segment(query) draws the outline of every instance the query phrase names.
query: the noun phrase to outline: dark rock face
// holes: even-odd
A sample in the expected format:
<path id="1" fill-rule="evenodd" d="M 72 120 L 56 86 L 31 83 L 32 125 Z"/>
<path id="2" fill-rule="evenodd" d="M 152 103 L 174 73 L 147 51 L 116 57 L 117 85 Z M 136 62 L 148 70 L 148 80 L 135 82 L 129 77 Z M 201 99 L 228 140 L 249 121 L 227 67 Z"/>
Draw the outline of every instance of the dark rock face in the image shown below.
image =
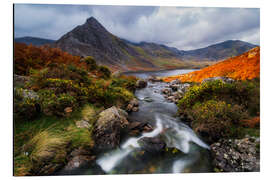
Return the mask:
<path id="1" fill-rule="evenodd" d="M 109 32 L 94 18 L 92 17 L 88 18 L 85 24 L 78 26 L 71 31 L 66 34 L 56 41 L 55 46 L 74 55 L 81 56 L 92 56 L 96 59 L 98 63 L 110 66 L 120 66 L 126 64 L 126 61 L 130 60 L 130 57 L 127 55 L 136 56 L 140 55 L 132 48 L 122 40 Z M 147 67 L 152 66 L 152 64 L 148 62 Z"/>
<path id="2" fill-rule="evenodd" d="M 110 108 L 103 111 L 99 114 L 99 118 L 96 123 L 93 132 L 93 137 L 95 141 L 95 148 L 93 149 L 102 150 L 108 150 L 116 148 L 119 145 L 120 141 L 120 137 L 121 131 L 122 131 L 126 128 L 129 123 L 126 118 L 127 118 L 128 114 L 124 111 L 121 109 L 117 108 L 114 106 Z"/>
<path id="3" fill-rule="evenodd" d="M 143 79 L 139 79 L 136 83 L 136 87 L 139 88 L 145 88 L 147 85 L 147 81 Z"/>
<path id="4" fill-rule="evenodd" d="M 166 143 L 159 137 L 143 137 L 145 138 L 141 138 L 138 142 L 140 144 L 141 148 L 147 152 L 152 153 L 158 153 L 162 152 L 165 148 L 166 147 Z"/>
<path id="5" fill-rule="evenodd" d="M 236 139 L 220 140 L 217 142 L 211 145 L 211 152 L 213 159 L 213 167 L 214 165 L 216 171 L 229 172 L 255 172 L 260 171 L 260 163 L 259 148 L 258 150 L 259 144 L 259 139 L 251 137 L 246 137 L 248 138 L 240 139 Z"/>

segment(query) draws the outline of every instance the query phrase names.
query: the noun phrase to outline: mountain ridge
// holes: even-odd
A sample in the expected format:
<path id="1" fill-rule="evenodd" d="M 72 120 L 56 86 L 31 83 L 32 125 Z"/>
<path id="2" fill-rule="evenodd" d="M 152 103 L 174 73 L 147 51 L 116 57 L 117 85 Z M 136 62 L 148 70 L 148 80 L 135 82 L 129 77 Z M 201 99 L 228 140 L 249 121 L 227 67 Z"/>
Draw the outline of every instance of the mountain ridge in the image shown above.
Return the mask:
<path id="1" fill-rule="evenodd" d="M 73 55 L 80 56 L 93 56 L 96 60 L 98 64 L 106 65 L 113 69 L 117 69 L 126 71 L 166 69 L 186 67 L 196 67 L 196 65 L 189 66 L 196 60 L 195 64 L 199 64 L 205 61 L 216 61 L 228 58 L 229 57 L 239 55 L 255 47 L 255 45 L 242 41 L 237 40 L 237 41 L 230 40 L 207 46 L 208 47 L 187 51 L 178 49 L 174 47 L 169 47 L 165 45 L 151 42 L 145 42 L 135 43 L 125 39 L 117 37 L 111 33 L 93 17 L 91 17 L 86 20 L 84 24 L 76 26 L 76 27 L 61 37 L 56 41 L 50 45 L 53 47 L 57 47 Z"/>

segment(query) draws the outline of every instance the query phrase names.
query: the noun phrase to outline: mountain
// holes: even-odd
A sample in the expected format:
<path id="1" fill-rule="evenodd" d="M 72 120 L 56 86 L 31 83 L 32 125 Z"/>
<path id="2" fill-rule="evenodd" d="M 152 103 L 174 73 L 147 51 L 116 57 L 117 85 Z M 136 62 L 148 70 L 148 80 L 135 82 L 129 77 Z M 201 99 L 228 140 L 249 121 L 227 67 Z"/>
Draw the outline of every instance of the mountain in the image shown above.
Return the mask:
<path id="1" fill-rule="evenodd" d="M 92 17 L 88 18 L 85 24 L 78 26 L 63 36 L 55 42 L 56 47 L 58 47 L 65 51 L 69 52 L 73 55 L 82 56 L 92 56 L 96 59 L 98 63 L 108 65 L 108 66 L 119 67 L 122 69 L 128 69 L 125 65 L 133 66 L 135 65 L 143 67 L 145 66 L 154 68 L 154 65 L 150 62 L 140 57 L 140 55 L 137 51 L 122 40 L 109 32 L 94 18 Z M 136 57 L 137 62 L 133 61 Z"/>
<path id="2" fill-rule="evenodd" d="M 54 40 L 47 39 L 35 37 L 30 37 L 26 36 L 26 37 L 15 38 L 14 41 L 20 43 L 24 43 L 28 45 L 31 44 L 37 46 L 39 46 L 47 44 L 52 44 L 56 41 Z"/>
<path id="3" fill-rule="evenodd" d="M 169 82 L 173 80 L 178 79 L 183 82 L 200 82 L 204 79 L 212 77 L 217 77 L 219 76 L 232 78 L 238 80 L 244 80 L 248 79 L 259 78 L 260 76 L 260 47 L 256 47 L 241 55 L 230 58 L 220 62 L 197 71 L 195 71 L 185 74 L 174 76 L 164 78 L 165 81 Z"/>
<path id="4" fill-rule="evenodd" d="M 229 40 L 224 42 L 212 45 L 207 47 L 194 50 L 184 51 L 179 52 L 179 54 L 182 59 L 189 60 L 219 60 L 229 58 L 227 57 L 237 56 L 257 46 L 243 41 L 237 40 Z"/>
<path id="5" fill-rule="evenodd" d="M 64 35 L 52 45 L 57 47 L 74 55 L 79 56 L 93 56 L 96 60 L 98 64 L 106 65 L 115 70 L 122 70 L 127 71 L 164 69 L 177 68 L 200 68 L 206 64 L 206 61 L 214 61 L 219 60 L 240 54 L 254 47 L 254 45 L 241 41 L 228 41 L 203 48 L 189 51 L 178 50 L 177 48 L 169 47 L 161 44 L 144 42 L 138 43 L 134 43 L 124 39 L 122 39 L 112 34 L 103 27 L 93 16 L 87 19 L 85 23 L 76 27 L 72 30 Z"/>

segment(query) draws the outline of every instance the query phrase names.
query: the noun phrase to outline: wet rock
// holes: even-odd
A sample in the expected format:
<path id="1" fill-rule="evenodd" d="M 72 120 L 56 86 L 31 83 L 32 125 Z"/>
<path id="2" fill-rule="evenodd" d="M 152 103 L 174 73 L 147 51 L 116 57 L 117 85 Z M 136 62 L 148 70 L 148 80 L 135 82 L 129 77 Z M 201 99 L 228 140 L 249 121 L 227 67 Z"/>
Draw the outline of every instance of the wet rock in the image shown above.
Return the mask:
<path id="1" fill-rule="evenodd" d="M 138 89 L 142 88 L 145 88 L 147 85 L 147 81 L 143 79 L 138 79 L 140 80 L 137 80 L 136 84 L 136 88 L 140 88 Z"/>
<path id="2" fill-rule="evenodd" d="M 153 130 L 153 127 L 149 124 L 148 123 L 135 121 L 135 122 L 130 123 L 128 127 L 129 130 L 129 134 L 132 135 L 137 135 L 144 132 L 149 132 Z"/>
<path id="3" fill-rule="evenodd" d="M 182 85 L 178 84 L 172 84 L 174 85 L 170 85 L 170 87 L 173 91 L 177 91 L 180 87 Z"/>
<path id="4" fill-rule="evenodd" d="M 174 96 L 170 96 L 167 98 L 170 102 L 174 102 L 175 101 L 175 97 Z"/>
<path id="5" fill-rule="evenodd" d="M 171 89 L 167 88 L 163 89 L 162 88 L 162 93 L 166 95 L 170 95 L 172 93 Z"/>
<path id="6" fill-rule="evenodd" d="M 95 148 L 99 150 L 109 150 L 115 148 L 119 145 L 120 141 L 120 135 L 122 130 L 126 129 L 129 123 L 127 119 L 128 114 L 124 111 L 121 109 L 117 108 L 114 106 L 112 107 L 107 109 L 101 112 L 97 121 L 96 122 L 93 132 L 93 137 L 95 141 Z"/>
<path id="7" fill-rule="evenodd" d="M 255 138 L 251 137 L 246 137 L 248 138 L 238 139 L 222 139 L 217 142 L 212 144 L 211 147 L 211 152 L 213 159 L 213 167 L 214 165 L 216 171 L 233 172 L 248 172 L 252 171 L 255 172 L 260 171 L 260 166 L 259 161 L 260 163 L 259 148 L 258 150 L 259 144 L 259 140 Z"/>
<path id="8" fill-rule="evenodd" d="M 146 151 L 146 152 L 153 153 L 159 153 L 163 151 L 165 149 L 166 145 L 164 141 L 159 137 L 145 137 L 140 139 L 139 139 L 138 143 L 140 144 L 141 148 L 142 149 Z"/>
<path id="9" fill-rule="evenodd" d="M 153 102 L 154 100 L 149 97 L 146 97 L 142 100 L 148 102 Z"/>
<path id="10" fill-rule="evenodd" d="M 211 78 L 207 78 L 202 81 L 202 83 L 209 82 L 213 81 L 220 80 L 224 83 L 231 83 L 235 81 L 235 80 L 232 79 L 227 77 L 213 77 Z"/>
<path id="11" fill-rule="evenodd" d="M 162 78 L 154 76 L 152 76 L 148 78 L 148 81 L 155 82 L 161 82 L 162 80 Z"/>
<path id="12" fill-rule="evenodd" d="M 78 156 L 74 156 L 67 164 L 64 168 L 63 170 L 66 171 L 70 171 L 74 170 L 78 168 L 88 167 L 92 164 L 95 159 L 95 156 L 83 155 L 76 155 Z"/>
<path id="13" fill-rule="evenodd" d="M 170 85 L 174 85 L 181 84 L 181 81 L 178 79 L 172 81 L 171 80 Z"/>
<path id="14" fill-rule="evenodd" d="M 131 111 L 135 112 L 139 110 L 139 107 L 138 109 L 139 104 L 138 100 L 135 98 L 133 98 L 129 103 L 126 108 L 127 113 L 128 112 L 132 112 Z"/>

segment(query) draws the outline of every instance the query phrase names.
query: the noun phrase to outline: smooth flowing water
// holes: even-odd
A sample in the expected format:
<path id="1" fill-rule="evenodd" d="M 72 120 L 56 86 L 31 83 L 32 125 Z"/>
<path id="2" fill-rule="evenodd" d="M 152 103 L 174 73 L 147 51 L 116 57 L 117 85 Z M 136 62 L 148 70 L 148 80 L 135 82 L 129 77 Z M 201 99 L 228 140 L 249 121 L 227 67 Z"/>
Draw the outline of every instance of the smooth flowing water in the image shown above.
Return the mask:
<path id="1" fill-rule="evenodd" d="M 211 168 L 210 164 L 209 146 L 205 143 L 186 125 L 182 123 L 180 119 L 176 117 L 177 107 L 174 103 L 168 102 L 161 93 L 161 90 L 165 88 L 168 84 L 161 82 L 149 82 L 147 87 L 136 91 L 135 94 L 139 101 L 139 112 L 132 112 L 129 116 L 129 121 L 136 121 L 147 122 L 153 126 L 154 130 L 136 137 L 128 137 L 123 141 L 118 149 L 103 154 L 98 157 L 96 161 L 99 171 L 101 170 L 106 174 L 115 174 L 160 173 L 170 173 L 193 172 L 209 172 Z M 145 153 L 140 147 L 139 140 L 145 137 L 155 137 L 160 135 L 161 133 L 167 147 L 174 149 L 173 151 L 168 151 L 164 153 L 158 154 Z M 126 73 L 126 75 L 134 75 L 141 78 L 146 78 L 150 76 L 165 76 L 186 73 L 194 70 L 173 70 L 169 71 L 152 72 L 132 73 Z M 100 173 L 93 170 L 93 169 L 89 169 L 79 173 L 84 174 Z"/>

